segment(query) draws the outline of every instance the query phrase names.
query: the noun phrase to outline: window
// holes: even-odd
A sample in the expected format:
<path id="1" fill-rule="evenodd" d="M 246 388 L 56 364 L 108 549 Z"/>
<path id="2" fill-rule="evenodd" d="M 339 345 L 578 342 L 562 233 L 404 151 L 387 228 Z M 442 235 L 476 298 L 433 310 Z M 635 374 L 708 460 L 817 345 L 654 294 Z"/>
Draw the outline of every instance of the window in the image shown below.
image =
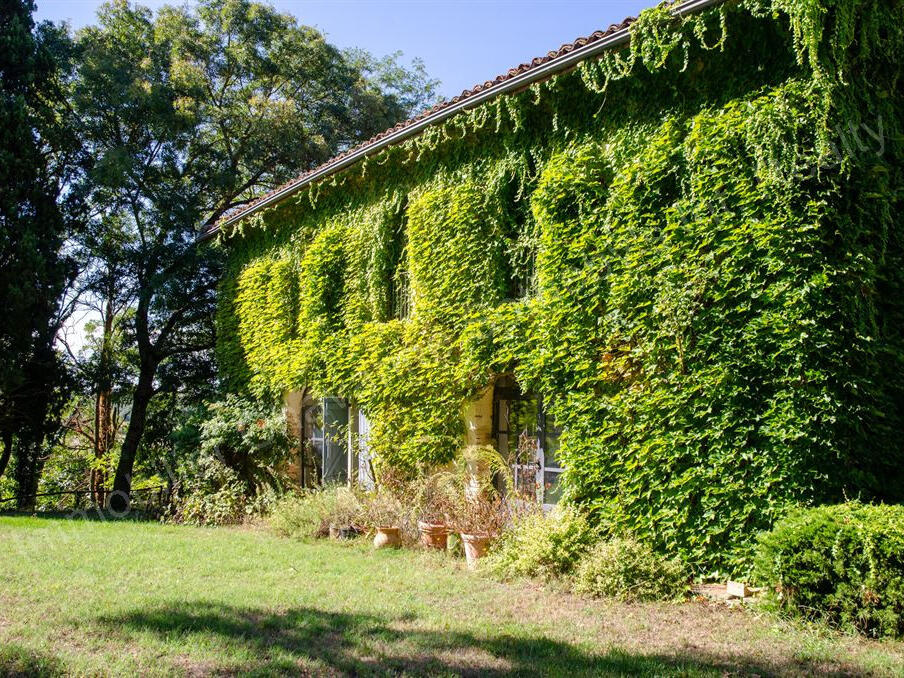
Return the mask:
<path id="1" fill-rule="evenodd" d="M 408 271 L 404 267 L 399 266 L 390 279 L 389 283 L 390 315 L 391 318 L 403 320 L 409 318 L 411 310 L 410 283 Z"/>
<path id="2" fill-rule="evenodd" d="M 363 410 L 357 410 L 357 436 L 356 443 L 357 447 L 358 477 L 358 484 L 366 490 L 371 490 L 375 489 L 375 476 L 373 466 L 373 460 L 369 445 L 370 421 Z"/>
<path id="3" fill-rule="evenodd" d="M 538 438 L 540 448 L 538 461 L 539 471 L 543 475 L 539 480 L 542 485 L 541 490 L 543 504 L 557 504 L 561 497 L 561 488 L 559 484 L 561 475 L 564 470 L 558 460 L 559 442 L 561 430 L 556 424 L 553 416 L 546 411 L 541 401 L 539 434 Z"/>
<path id="4" fill-rule="evenodd" d="M 561 495 L 560 479 L 563 469 L 558 459 L 560 431 L 552 416 L 545 411 L 543 399 L 524 393 L 511 377 L 503 376 L 498 379 L 494 388 L 493 431 L 498 451 L 511 463 L 514 479 L 514 488 L 517 493 L 548 505 L 557 504 Z"/>
<path id="5" fill-rule="evenodd" d="M 348 476 L 347 461 L 348 448 L 346 438 L 348 422 L 348 407 L 343 399 L 332 397 L 326 397 L 308 405 L 303 411 L 303 443 L 304 457 L 302 461 L 302 485 L 309 485 L 340 482 L 345 482 Z M 305 471 L 314 471 L 312 477 Z"/>

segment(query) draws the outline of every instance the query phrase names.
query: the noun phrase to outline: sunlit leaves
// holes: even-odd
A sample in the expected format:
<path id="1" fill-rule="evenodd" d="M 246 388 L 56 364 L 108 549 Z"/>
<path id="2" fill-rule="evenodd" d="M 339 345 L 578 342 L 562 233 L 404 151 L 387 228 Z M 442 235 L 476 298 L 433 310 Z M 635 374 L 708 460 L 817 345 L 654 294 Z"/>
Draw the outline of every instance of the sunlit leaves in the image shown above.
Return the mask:
<path id="1" fill-rule="evenodd" d="M 302 353 L 316 358 L 318 369 L 303 372 L 267 340 L 236 331 L 225 313 L 223 346 L 244 344 L 257 354 L 224 366 L 236 375 L 253 366 L 252 384 L 265 381 L 275 390 L 300 384 L 353 400 L 371 416 L 373 447 L 381 461 L 405 469 L 448 460 L 464 440 L 460 407 L 500 374 L 513 374 L 521 386 L 543 396 L 563 432 L 561 443 L 567 498 L 591 507 L 598 519 L 679 554 L 699 568 L 744 571 L 755 531 L 767 527 L 792 503 L 821 501 L 851 491 L 890 496 L 902 455 L 892 431 L 902 421 L 900 381 L 885 378 L 904 369 L 900 308 L 902 244 L 894 223 L 899 150 L 865 156 L 839 142 L 844 162 L 826 163 L 819 149 L 824 130 L 823 84 L 805 63 L 798 64 L 783 29 L 784 12 L 807 12 L 809 4 L 776 2 L 777 18 L 754 19 L 737 4 L 693 22 L 674 21 L 663 8 L 639 22 L 631 57 L 646 65 L 602 92 L 583 70 L 474 109 L 343 174 L 334 184 L 320 183 L 299 199 L 269 211 L 227 245 L 235 266 L 253 275 L 259 259 L 308 261 L 301 279 L 299 337 L 317 331 Z M 414 313 L 405 320 L 389 319 L 385 310 L 391 272 L 401 265 L 411 274 Z M 537 293 L 510 299 L 505 278 L 534 265 Z M 249 316 L 261 295 L 280 305 L 262 279 L 248 288 Z M 869 91 L 878 75 L 860 64 L 860 92 Z M 623 52 L 606 62 L 614 69 L 634 68 Z M 896 81 L 899 68 L 885 65 L 882 88 Z M 686 50 L 704 65 L 682 73 Z M 900 129 L 895 112 L 883 104 L 886 123 Z M 223 304 L 236 303 L 229 279 Z M 273 366 L 256 367 L 263 355 L 272 355 Z M 864 97 L 864 112 L 877 101 Z"/>

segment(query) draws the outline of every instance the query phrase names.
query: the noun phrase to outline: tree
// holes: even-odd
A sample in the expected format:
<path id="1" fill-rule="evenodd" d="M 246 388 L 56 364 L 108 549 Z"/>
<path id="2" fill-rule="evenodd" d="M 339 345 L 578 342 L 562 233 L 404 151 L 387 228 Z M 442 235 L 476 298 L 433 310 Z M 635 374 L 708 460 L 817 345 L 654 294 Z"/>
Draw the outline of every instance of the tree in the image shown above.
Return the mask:
<path id="1" fill-rule="evenodd" d="M 0 476 L 5 472 L 15 449 L 16 475 L 20 505 L 27 505 L 33 496 L 41 466 L 41 451 L 46 433 L 53 430 L 65 397 L 66 372 L 54 347 L 54 338 L 62 320 L 60 299 L 72 275 L 71 261 L 60 253 L 77 203 L 75 194 L 63 196 L 79 149 L 66 126 L 66 105 L 59 85 L 66 72 L 69 45 L 65 35 L 47 23 L 36 27 L 31 16 L 35 6 L 31 0 L 4 0 L 0 6 L 0 309 L 0 431 Z"/>
<path id="2" fill-rule="evenodd" d="M 132 394 L 131 413 L 116 472 L 112 500 L 118 510 L 127 505 L 133 470 L 146 422 L 149 404 L 160 388 L 158 372 L 162 366 L 213 347 L 212 316 L 221 263 L 217 250 L 194 244 L 199 230 L 215 223 L 225 213 L 304 170 L 321 163 L 340 150 L 388 127 L 411 113 L 412 96 L 403 69 L 386 71 L 391 64 L 363 66 L 327 43 L 320 33 L 267 6 L 245 0 L 203 0 L 195 9 L 164 7 L 154 16 L 150 10 L 118 0 L 101 8 L 98 25 L 79 33 L 80 64 L 71 95 L 81 123 L 81 134 L 96 162 L 88 176 L 91 202 L 99 212 L 122 214 L 131 236 L 124 241 L 123 260 L 128 263 L 118 287 L 129 285 L 134 297 L 133 335 L 138 359 L 137 379 Z M 433 88 L 416 66 L 411 79 Z"/>
<path id="3" fill-rule="evenodd" d="M 379 59 L 359 47 L 345 50 L 345 57 L 353 67 L 361 73 L 364 79 L 362 84 L 365 90 L 370 90 L 372 100 L 389 108 L 383 116 L 390 125 L 398 118 L 402 118 L 428 108 L 441 100 L 436 92 L 440 81 L 429 77 L 424 62 L 418 58 L 413 59 L 409 67 L 400 62 L 404 55 L 400 50 Z"/>
<path id="4" fill-rule="evenodd" d="M 83 345 L 79 352 L 72 349 L 68 330 L 57 337 L 68 353 L 70 362 L 80 381 L 79 395 L 75 398 L 74 409 L 67 421 L 67 428 L 75 434 L 76 446 L 89 443 L 93 459 L 89 483 L 91 498 L 99 507 L 105 504 L 109 465 L 118 442 L 122 419 L 119 415 L 127 404 L 124 395 L 134 378 L 134 354 L 128 334 L 132 313 L 133 291 L 131 286 L 122 284 L 129 270 L 124 253 L 129 244 L 130 230 L 120 214 L 100 214 L 87 223 L 73 243 L 76 249 L 84 255 L 77 294 L 73 301 L 84 323 L 75 328 Z"/>

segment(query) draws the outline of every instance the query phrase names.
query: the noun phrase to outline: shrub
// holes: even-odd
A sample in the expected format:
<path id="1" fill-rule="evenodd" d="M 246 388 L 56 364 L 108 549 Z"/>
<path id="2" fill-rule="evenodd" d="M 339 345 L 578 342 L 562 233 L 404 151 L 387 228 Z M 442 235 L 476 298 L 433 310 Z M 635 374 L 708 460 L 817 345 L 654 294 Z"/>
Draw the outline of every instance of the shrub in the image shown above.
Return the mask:
<path id="1" fill-rule="evenodd" d="M 492 446 L 468 446 L 456 457 L 450 469 L 435 474 L 435 482 L 446 524 L 453 530 L 463 534 L 497 536 L 511 523 L 516 509 L 515 504 L 507 499 L 507 494 L 512 491 L 510 469 L 506 460 Z M 496 481 L 503 482 L 506 492 L 502 493 L 496 485 Z"/>
<path id="2" fill-rule="evenodd" d="M 198 525 L 221 525 L 241 522 L 250 517 L 266 514 L 277 495 L 290 482 L 285 471 L 290 440 L 286 432 L 284 415 L 279 408 L 229 395 L 224 400 L 203 405 L 171 434 L 175 449 L 180 461 L 176 469 L 177 495 L 167 518 L 172 521 Z"/>
<path id="3" fill-rule="evenodd" d="M 510 524 L 513 511 L 512 505 L 503 496 L 478 494 L 470 496 L 463 493 L 457 498 L 449 506 L 446 516 L 446 523 L 449 528 L 459 533 L 474 535 L 484 535 L 495 538 Z"/>
<path id="4" fill-rule="evenodd" d="M 334 496 L 325 503 L 326 512 L 323 517 L 327 524 L 339 527 L 357 526 L 365 523 L 365 508 L 360 498 L 353 489 L 343 486 L 339 486 L 323 492 L 332 492 Z"/>
<path id="5" fill-rule="evenodd" d="M 245 484 L 241 481 L 236 472 L 214 457 L 202 454 L 191 463 L 192 474 L 187 474 L 187 482 L 179 491 L 173 505 L 168 521 L 193 525 L 228 525 L 242 522 L 246 516 L 246 504 L 249 498 Z"/>
<path id="6" fill-rule="evenodd" d="M 233 480 L 224 483 L 215 490 L 203 489 L 194 489 L 184 496 L 176 499 L 169 513 L 164 516 L 165 521 L 193 525 L 221 526 L 242 523 L 248 520 L 268 515 L 276 502 L 277 495 L 272 491 L 266 490 L 253 496 L 247 496 L 243 483 Z"/>
<path id="7" fill-rule="evenodd" d="M 626 601 L 672 600 L 683 597 L 687 590 L 688 576 L 682 563 L 676 559 L 667 559 L 656 553 L 648 546 L 632 538 L 616 538 L 597 543 L 579 563 L 575 573 L 574 588 L 576 592 L 602 597 L 611 597 Z"/>
<path id="8" fill-rule="evenodd" d="M 271 488 L 267 488 L 252 497 L 245 497 L 244 510 L 246 518 L 250 519 L 257 518 L 266 518 L 271 512 L 276 504 L 280 499 L 284 495 Z"/>
<path id="9" fill-rule="evenodd" d="M 303 539 L 328 536 L 330 523 L 338 521 L 343 523 L 351 514 L 353 501 L 357 501 L 352 493 L 345 487 L 327 487 L 322 489 L 308 490 L 286 496 L 274 506 L 269 517 L 270 528 L 278 535 Z"/>
<path id="10" fill-rule="evenodd" d="M 755 557 L 754 580 L 770 587 L 773 603 L 782 610 L 810 619 L 822 620 L 840 628 L 872 636 L 901 636 L 904 632 L 904 506 L 870 505 L 851 502 L 796 511 L 777 523 L 772 531 L 760 536 Z"/>
<path id="11" fill-rule="evenodd" d="M 447 473 L 430 473 L 416 477 L 410 484 L 409 491 L 414 515 L 417 520 L 429 523 L 446 523 L 453 505 L 457 489 L 453 484 L 449 483 Z"/>
<path id="12" fill-rule="evenodd" d="M 245 496 L 243 484 L 236 482 L 227 482 L 214 491 L 209 492 L 193 491 L 177 502 L 175 512 L 171 519 L 172 521 L 193 525 L 225 525 L 241 523 L 245 516 Z"/>
<path id="13" fill-rule="evenodd" d="M 200 425 L 200 447 L 201 455 L 217 460 L 230 469 L 246 488 L 246 494 L 253 496 L 262 489 L 283 487 L 286 479 L 282 470 L 292 444 L 285 425 L 285 416 L 280 407 L 270 407 L 262 403 L 229 395 L 224 400 L 208 404 L 207 416 Z"/>
<path id="14" fill-rule="evenodd" d="M 547 515 L 539 511 L 524 514 L 516 519 L 494 546 L 486 564 L 488 570 L 503 578 L 522 576 L 556 577 L 570 573 L 594 542 L 595 534 L 586 517 L 573 507 L 558 509 Z"/>

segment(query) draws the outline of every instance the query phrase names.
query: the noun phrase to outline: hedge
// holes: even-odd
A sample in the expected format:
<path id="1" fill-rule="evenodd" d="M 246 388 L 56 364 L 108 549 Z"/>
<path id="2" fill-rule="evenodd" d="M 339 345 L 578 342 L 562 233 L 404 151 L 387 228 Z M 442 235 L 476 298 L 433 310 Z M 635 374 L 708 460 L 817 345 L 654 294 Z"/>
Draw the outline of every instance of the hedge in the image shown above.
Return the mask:
<path id="1" fill-rule="evenodd" d="M 826 621 L 843 629 L 873 636 L 904 636 L 904 506 L 868 505 L 853 502 L 796 511 L 778 523 L 773 530 L 760 536 L 755 563 L 755 578 L 770 588 L 780 608 L 806 618 Z"/>

